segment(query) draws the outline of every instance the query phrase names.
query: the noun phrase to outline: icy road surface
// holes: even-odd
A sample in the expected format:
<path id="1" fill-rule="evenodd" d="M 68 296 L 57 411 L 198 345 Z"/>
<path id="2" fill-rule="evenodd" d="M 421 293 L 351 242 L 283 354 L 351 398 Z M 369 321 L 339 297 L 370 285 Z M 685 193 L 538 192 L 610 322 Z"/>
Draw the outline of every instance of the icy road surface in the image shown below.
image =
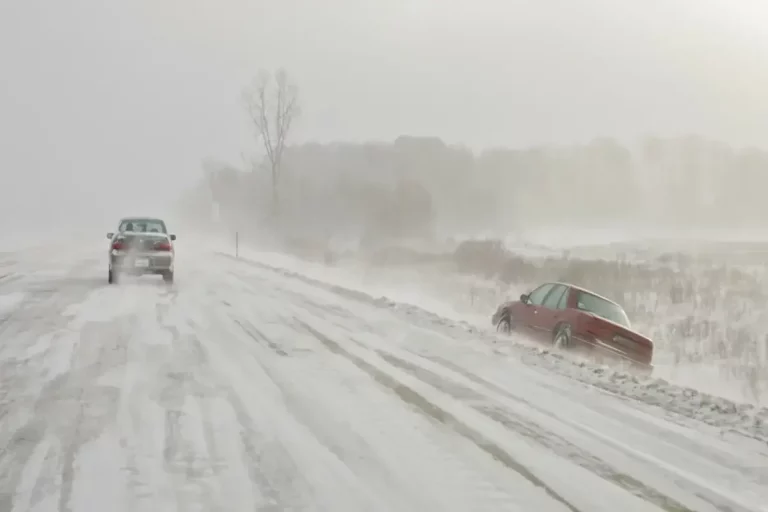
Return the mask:
<path id="1" fill-rule="evenodd" d="M 461 511 L 587 512 L 680 511 L 768 511 L 768 444 L 740 429 L 727 429 L 567 377 L 498 349 L 485 338 L 415 310 L 318 285 L 300 277 L 218 254 L 180 254 L 175 285 L 167 286 L 158 278 L 127 279 L 117 286 L 108 286 L 102 252 L 47 255 L 43 252 L 0 255 L 0 511 L 116 512 L 121 511 Z"/>

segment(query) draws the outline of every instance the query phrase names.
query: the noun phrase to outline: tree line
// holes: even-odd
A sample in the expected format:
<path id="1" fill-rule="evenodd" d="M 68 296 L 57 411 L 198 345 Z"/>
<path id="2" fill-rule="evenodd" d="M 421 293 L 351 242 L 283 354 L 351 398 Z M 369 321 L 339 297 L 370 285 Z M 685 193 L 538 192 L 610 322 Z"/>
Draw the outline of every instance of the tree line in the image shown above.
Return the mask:
<path id="1" fill-rule="evenodd" d="M 648 137 L 630 146 L 610 138 L 600 138 L 584 144 L 522 148 L 493 148 L 478 152 L 431 137 L 401 136 L 391 142 L 313 144 L 290 144 L 291 129 L 300 118 L 298 89 L 283 70 L 273 76 L 263 73 L 245 95 L 245 106 L 264 151 L 264 159 L 237 164 L 213 160 L 203 162 L 204 177 L 196 188 L 188 192 L 182 206 L 189 215 L 199 215 L 201 223 L 210 221 L 211 202 L 219 204 L 219 223 L 243 230 L 279 226 L 279 230 L 298 236 L 345 236 L 358 239 L 427 238 L 458 234 L 502 234 L 548 226 L 608 228 L 622 226 L 681 228 L 760 229 L 768 216 L 768 204 L 762 199 L 768 182 L 768 152 L 752 148 L 741 149 L 695 136 L 668 138 Z"/>

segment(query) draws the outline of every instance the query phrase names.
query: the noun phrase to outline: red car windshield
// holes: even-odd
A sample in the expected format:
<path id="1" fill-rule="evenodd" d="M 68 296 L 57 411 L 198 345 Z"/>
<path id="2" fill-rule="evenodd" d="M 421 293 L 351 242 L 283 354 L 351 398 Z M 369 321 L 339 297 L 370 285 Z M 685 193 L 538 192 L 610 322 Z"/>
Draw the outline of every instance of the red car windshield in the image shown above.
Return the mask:
<path id="1" fill-rule="evenodd" d="M 590 312 L 598 316 L 614 322 L 630 329 L 630 323 L 626 314 L 622 308 L 616 304 L 589 293 L 579 291 L 577 297 L 577 309 Z"/>

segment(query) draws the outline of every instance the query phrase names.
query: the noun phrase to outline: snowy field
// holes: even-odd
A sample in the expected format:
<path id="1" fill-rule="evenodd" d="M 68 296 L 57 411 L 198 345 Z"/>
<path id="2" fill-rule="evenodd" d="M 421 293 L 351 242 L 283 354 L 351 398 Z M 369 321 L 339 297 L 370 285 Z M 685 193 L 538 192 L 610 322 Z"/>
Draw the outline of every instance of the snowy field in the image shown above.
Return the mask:
<path id="1" fill-rule="evenodd" d="M 247 253 L 240 260 L 181 241 L 174 286 L 148 276 L 107 286 L 104 248 L 99 245 L 3 253 L 0 262 L 0 511 L 352 511 L 685 511 L 768 511 L 768 412 L 658 380 L 644 380 L 577 361 L 478 328 L 482 315 L 461 317 L 440 299 L 425 303 L 417 288 L 365 289 L 365 283 L 278 255 Z"/>

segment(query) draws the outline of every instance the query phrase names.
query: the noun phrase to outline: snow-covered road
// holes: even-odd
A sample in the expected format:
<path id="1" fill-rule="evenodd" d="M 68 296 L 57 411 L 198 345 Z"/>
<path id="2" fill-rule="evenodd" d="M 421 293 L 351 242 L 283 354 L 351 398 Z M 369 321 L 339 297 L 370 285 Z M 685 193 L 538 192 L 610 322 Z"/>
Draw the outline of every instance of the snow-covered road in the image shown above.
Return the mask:
<path id="1" fill-rule="evenodd" d="M 329 287 L 257 264 L 204 252 L 181 254 L 174 286 L 150 277 L 108 285 L 102 252 L 74 251 L 70 253 L 0 254 L 0 511 L 335 511 L 582 511 L 768 511 L 768 444 L 739 429 L 728 429 L 562 375 L 489 342 L 489 338 L 432 316 L 340 288 Z"/>

